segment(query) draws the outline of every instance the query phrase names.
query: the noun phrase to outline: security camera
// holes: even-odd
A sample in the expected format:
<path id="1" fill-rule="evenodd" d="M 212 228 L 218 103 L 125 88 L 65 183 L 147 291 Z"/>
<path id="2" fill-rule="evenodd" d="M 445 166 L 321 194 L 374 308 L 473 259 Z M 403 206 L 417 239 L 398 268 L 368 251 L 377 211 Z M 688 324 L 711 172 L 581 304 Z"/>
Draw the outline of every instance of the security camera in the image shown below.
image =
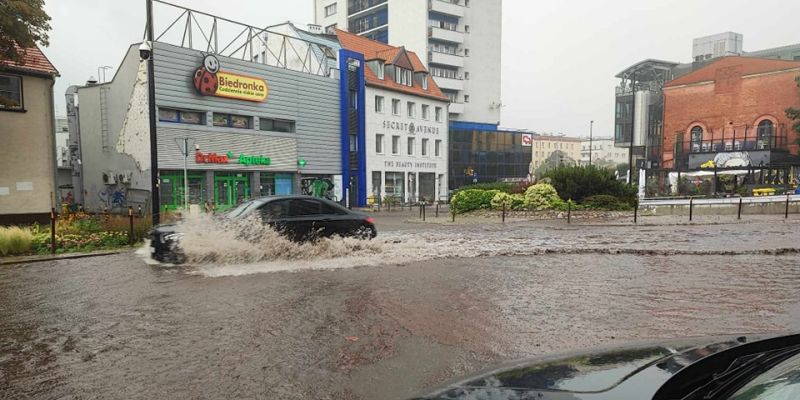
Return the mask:
<path id="1" fill-rule="evenodd" d="M 140 57 L 143 60 L 147 60 L 151 57 L 152 51 L 149 42 L 143 41 L 139 47 L 139 51 Z"/>

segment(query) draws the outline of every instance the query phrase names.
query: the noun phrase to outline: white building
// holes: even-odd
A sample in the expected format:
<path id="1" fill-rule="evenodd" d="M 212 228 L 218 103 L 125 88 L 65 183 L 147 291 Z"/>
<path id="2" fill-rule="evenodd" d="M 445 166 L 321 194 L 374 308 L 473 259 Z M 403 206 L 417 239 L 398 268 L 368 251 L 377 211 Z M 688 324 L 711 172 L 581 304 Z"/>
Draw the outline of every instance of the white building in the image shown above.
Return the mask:
<path id="1" fill-rule="evenodd" d="M 448 101 L 429 74 L 417 55 L 405 49 L 391 46 L 342 31 L 336 30 L 342 48 L 363 54 L 367 65 L 365 76 L 365 119 L 367 187 L 368 199 L 373 202 L 390 195 L 411 203 L 420 200 L 433 201 L 446 197 L 448 192 Z"/>
<path id="2" fill-rule="evenodd" d="M 395 46 L 403 46 L 408 50 L 421 56 L 442 92 L 452 100 L 449 110 L 451 120 L 492 124 L 499 124 L 501 103 L 501 70 L 502 0 L 339 0 L 314 0 L 316 24 L 320 25 L 327 31 L 337 28 Z"/>
<path id="3" fill-rule="evenodd" d="M 692 57 L 694 61 L 698 62 L 726 56 L 737 56 L 743 54 L 743 35 L 738 33 L 730 32 L 722 33 L 693 39 L 693 48 Z"/>
<path id="4" fill-rule="evenodd" d="M 619 164 L 626 164 L 629 162 L 628 157 L 628 149 L 614 146 L 614 138 L 593 138 L 591 141 L 591 155 L 592 165 L 612 168 Z M 589 165 L 590 145 L 590 139 L 584 139 L 581 144 L 581 156 L 580 161 L 581 165 Z"/>
<path id="5" fill-rule="evenodd" d="M 57 167 L 69 167 L 69 133 L 67 119 L 65 116 L 57 116 L 56 118 L 55 129 L 56 155 Z"/>

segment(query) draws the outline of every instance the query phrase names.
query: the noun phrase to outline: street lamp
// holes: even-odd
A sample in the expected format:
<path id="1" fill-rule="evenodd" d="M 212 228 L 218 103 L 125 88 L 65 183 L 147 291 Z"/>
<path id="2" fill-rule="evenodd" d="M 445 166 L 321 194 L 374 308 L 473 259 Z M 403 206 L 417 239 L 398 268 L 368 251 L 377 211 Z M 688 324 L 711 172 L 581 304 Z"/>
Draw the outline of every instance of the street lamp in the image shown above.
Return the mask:
<path id="1" fill-rule="evenodd" d="M 589 166 L 593 165 L 592 164 L 592 160 L 593 140 L 593 120 L 591 120 L 590 123 L 590 139 L 589 158 Z"/>

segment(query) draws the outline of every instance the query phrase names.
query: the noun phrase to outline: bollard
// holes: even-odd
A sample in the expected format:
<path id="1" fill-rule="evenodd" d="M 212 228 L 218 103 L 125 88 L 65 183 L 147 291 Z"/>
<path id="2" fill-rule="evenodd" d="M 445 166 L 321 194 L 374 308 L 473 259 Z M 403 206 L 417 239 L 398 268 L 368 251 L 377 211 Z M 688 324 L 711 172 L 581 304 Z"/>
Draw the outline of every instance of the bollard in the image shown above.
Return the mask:
<path id="1" fill-rule="evenodd" d="M 693 197 L 690 197 L 689 210 L 689 221 L 691 222 L 693 219 Z"/>
<path id="2" fill-rule="evenodd" d="M 426 206 L 423 202 L 422 209 L 423 213 L 422 214 L 422 220 L 425 221 L 426 221 Z"/>
<path id="3" fill-rule="evenodd" d="M 638 216 L 639 200 L 637 199 L 635 200 L 634 209 L 634 223 L 637 224 L 638 224 Z"/>
<path id="4" fill-rule="evenodd" d="M 437 201 L 435 211 L 435 216 L 438 220 L 439 216 L 439 204 Z"/>
<path id="5" fill-rule="evenodd" d="M 743 198 L 740 197 L 739 203 L 738 206 L 737 219 L 740 220 L 741 220 L 742 211 L 743 203 Z"/>
<path id="6" fill-rule="evenodd" d="M 50 218 L 51 220 L 51 254 L 55 254 L 56 252 L 56 212 L 54 206 L 51 210 Z"/>
<path id="7" fill-rule="evenodd" d="M 502 207 L 502 221 L 504 224 L 506 217 L 506 204 L 507 203 L 503 202 Z"/>
<path id="8" fill-rule="evenodd" d="M 455 222 L 455 211 L 453 210 L 451 210 L 452 220 L 452 222 Z"/>
<path id="9" fill-rule="evenodd" d="M 422 219 L 423 217 L 423 206 L 421 202 L 419 205 L 419 218 Z"/>
<path id="10" fill-rule="evenodd" d="M 571 199 L 569 199 L 568 202 L 568 213 L 567 215 L 568 221 L 567 221 L 569 225 L 571 222 Z"/>
<path id="11" fill-rule="evenodd" d="M 129 206 L 128 212 L 129 222 L 129 233 L 128 231 L 129 244 L 132 245 L 134 244 L 134 224 L 133 211 L 133 207 Z"/>
<path id="12" fill-rule="evenodd" d="M 788 219 L 789 211 L 790 200 L 790 196 L 788 193 L 786 197 L 785 214 L 785 219 Z"/>

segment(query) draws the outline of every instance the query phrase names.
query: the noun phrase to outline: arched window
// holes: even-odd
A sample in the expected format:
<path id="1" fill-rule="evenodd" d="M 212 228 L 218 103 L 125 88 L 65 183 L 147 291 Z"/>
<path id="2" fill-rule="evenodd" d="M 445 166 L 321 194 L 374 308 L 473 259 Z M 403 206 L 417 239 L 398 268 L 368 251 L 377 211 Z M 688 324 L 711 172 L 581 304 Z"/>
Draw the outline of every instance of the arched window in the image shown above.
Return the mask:
<path id="1" fill-rule="evenodd" d="M 774 136 L 774 123 L 770 120 L 767 119 L 760 121 L 757 127 L 757 135 L 758 149 L 762 149 L 771 148 L 772 140 Z"/>
<path id="2" fill-rule="evenodd" d="M 690 140 L 691 144 L 692 152 L 700 152 L 701 148 L 701 144 L 703 139 L 703 128 L 700 126 L 693 126 L 690 132 Z"/>

